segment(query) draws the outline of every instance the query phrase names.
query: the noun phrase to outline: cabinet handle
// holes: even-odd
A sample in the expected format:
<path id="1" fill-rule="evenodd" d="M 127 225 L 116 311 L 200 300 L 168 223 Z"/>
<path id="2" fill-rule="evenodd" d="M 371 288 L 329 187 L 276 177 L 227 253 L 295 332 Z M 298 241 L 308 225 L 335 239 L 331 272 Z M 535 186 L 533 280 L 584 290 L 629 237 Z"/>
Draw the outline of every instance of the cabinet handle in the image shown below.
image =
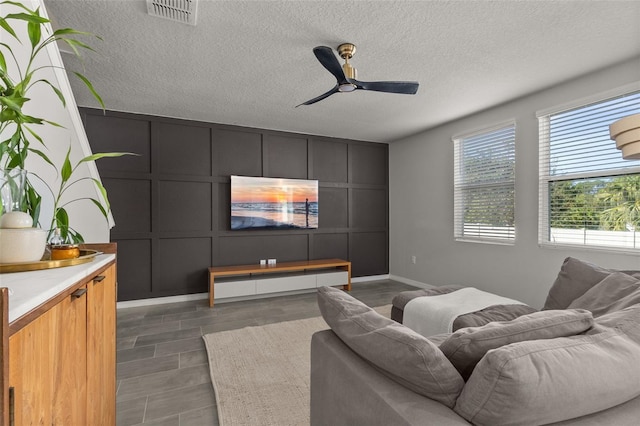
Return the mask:
<path id="1" fill-rule="evenodd" d="M 15 424 L 15 388 L 10 386 L 9 391 L 9 424 L 10 426 L 14 426 Z"/>
<path id="2" fill-rule="evenodd" d="M 72 293 L 71 296 L 74 300 L 75 299 L 82 297 L 87 291 L 87 289 L 85 288 L 80 288 Z"/>
<path id="3" fill-rule="evenodd" d="M 93 283 L 96 284 L 103 281 L 103 280 L 107 277 L 103 275 L 99 275 L 93 278 Z"/>

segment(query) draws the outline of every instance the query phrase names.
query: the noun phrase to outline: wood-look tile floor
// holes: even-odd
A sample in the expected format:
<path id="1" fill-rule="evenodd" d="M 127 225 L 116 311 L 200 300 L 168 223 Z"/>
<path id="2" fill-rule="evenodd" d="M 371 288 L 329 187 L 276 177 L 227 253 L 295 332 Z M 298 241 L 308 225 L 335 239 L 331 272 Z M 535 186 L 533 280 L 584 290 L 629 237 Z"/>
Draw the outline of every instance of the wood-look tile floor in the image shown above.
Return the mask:
<path id="1" fill-rule="evenodd" d="M 202 336 L 213 332 L 319 316 L 315 292 L 302 294 L 239 302 L 219 303 L 213 308 L 209 308 L 206 300 L 121 309 L 117 313 L 117 426 L 145 425 L 180 426 L 218 425 L 214 393 L 209 374 L 207 357 Z M 391 303 L 392 298 L 399 292 L 416 288 L 397 282 L 386 280 L 367 283 L 353 283 L 351 294 L 370 306 L 379 306 Z"/>

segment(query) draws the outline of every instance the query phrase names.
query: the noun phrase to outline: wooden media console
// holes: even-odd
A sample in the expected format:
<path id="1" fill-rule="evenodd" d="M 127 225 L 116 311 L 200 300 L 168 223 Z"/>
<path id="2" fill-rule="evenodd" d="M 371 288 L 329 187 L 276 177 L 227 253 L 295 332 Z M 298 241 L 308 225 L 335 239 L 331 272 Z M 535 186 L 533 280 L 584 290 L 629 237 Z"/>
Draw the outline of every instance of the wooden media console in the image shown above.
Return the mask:
<path id="1" fill-rule="evenodd" d="M 209 306 L 214 307 L 214 294 L 220 298 L 229 297 L 247 296 L 328 286 L 342 285 L 344 290 L 351 291 L 351 262 L 339 259 L 322 259 L 318 260 L 287 262 L 272 265 L 246 265 L 209 267 Z M 226 277 L 229 279 L 215 280 L 221 277 Z M 302 272 L 302 274 L 291 274 L 296 272 Z"/>

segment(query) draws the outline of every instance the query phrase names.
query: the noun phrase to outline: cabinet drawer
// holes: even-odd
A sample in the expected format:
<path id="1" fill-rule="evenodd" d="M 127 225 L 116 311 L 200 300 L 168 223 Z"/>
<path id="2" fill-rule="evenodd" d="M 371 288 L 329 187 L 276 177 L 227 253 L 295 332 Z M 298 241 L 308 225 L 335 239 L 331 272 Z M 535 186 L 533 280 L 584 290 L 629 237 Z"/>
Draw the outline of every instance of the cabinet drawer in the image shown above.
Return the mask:
<path id="1" fill-rule="evenodd" d="M 256 290 L 257 294 L 262 294 L 276 292 L 289 291 L 303 289 L 316 288 L 316 279 L 315 275 L 296 275 L 294 276 L 272 278 L 266 278 L 257 280 Z"/>
<path id="2" fill-rule="evenodd" d="M 214 293 L 216 298 L 225 298 L 243 296 L 252 295 L 256 294 L 256 280 L 235 280 L 233 281 L 214 281 Z"/>
<path id="3" fill-rule="evenodd" d="M 327 286 L 344 285 L 348 284 L 348 271 L 334 271 L 328 272 L 318 273 L 317 278 L 317 287 Z"/>

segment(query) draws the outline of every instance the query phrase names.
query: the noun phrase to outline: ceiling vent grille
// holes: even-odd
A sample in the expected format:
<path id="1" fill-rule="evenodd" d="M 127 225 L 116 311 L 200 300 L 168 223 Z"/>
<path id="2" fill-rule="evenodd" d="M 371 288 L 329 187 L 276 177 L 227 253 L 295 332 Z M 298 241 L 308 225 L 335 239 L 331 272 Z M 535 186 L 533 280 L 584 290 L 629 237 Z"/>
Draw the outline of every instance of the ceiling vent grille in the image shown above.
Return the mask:
<path id="1" fill-rule="evenodd" d="M 167 19 L 191 25 L 196 25 L 197 9 L 197 0 L 147 0 L 147 8 L 149 15 Z"/>

